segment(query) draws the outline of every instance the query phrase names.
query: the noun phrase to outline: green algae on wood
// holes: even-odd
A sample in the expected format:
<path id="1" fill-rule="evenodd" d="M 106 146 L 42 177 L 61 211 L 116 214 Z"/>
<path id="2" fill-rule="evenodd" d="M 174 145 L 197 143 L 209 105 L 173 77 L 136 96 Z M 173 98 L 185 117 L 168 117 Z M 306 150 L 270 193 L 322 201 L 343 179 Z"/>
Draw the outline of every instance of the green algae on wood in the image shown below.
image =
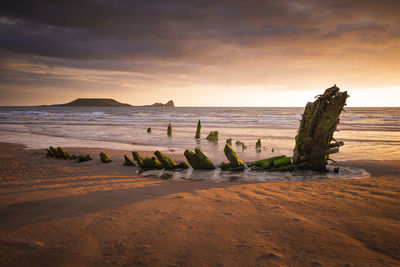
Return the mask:
<path id="1" fill-rule="evenodd" d="M 125 155 L 124 156 L 124 161 L 123 165 L 128 166 L 136 166 L 136 164 L 130 159 Z"/>
<path id="2" fill-rule="evenodd" d="M 79 163 L 92 160 L 92 159 L 91 155 L 87 154 L 88 155 L 78 155 L 78 163 Z"/>
<path id="3" fill-rule="evenodd" d="M 188 169 L 189 167 L 187 163 L 185 162 L 179 162 L 176 167 L 176 169 Z"/>
<path id="4" fill-rule="evenodd" d="M 175 169 L 177 166 L 174 160 L 168 156 L 158 150 L 154 152 L 154 154 L 161 163 L 162 167 L 165 169 Z"/>
<path id="5" fill-rule="evenodd" d="M 112 161 L 110 157 L 105 153 L 104 152 L 100 152 L 99 157 L 100 155 L 101 162 L 106 163 L 108 163 Z"/>
<path id="6" fill-rule="evenodd" d="M 60 158 L 65 159 L 76 159 L 76 155 L 75 158 L 73 157 L 61 147 L 53 148 L 55 147 L 50 146 L 50 147 L 46 149 L 46 155 L 50 157 Z"/>
<path id="7" fill-rule="evenodd" d="M 139 167 L 143 168 L 144 164 L 143 163 L 143 159 L 138 152 L 134 151 L 132 153 L 133 158 L 137 163 L 139 166 Z"/>
<path id="8" fill-rule="evenodd" d="M 197 126 L 195 137 L 197 139 L 199 139 L 201 135 L 201 122 L 199 119 Z"/>
<path id="9" fill-rule="evenodd" d="M 314 102 L 310 102 L 306 105 L 299 128 L 298 133 L 295 139 L 296 143 L 293 155 L 293 164 L 300 164 L 304 162 L 308 162 L 307 168 L 316 171 L 327 171 L 326 168 L 330 154 L 338 152 L 338 147 L 343 145 L 343 142 L 338 142 L 332 137 L 340 121 L 340 115 L 346 103 L 348 96 L 347 92 L 340 92 L 340 89 L 335 85 L 325 90 L 325 92 L 321 95 L 317 96 L 317 98 Z"/>
<path id="10" fill-rule="evenodd" d="M 239 158 L 234 150 L 227 144 L 226 144 L 224 148 L 224 152 L 232 167 L 235 167 L 244 166 L 244 165 L 243 161 Z"/>
<path id="11" fill-rule="evenodd" d="M 284 166 L 292 164 L 291 163 L 291 158 L 290 158 L 283 155 L 282 156 L 278 156 L 265 159 L 252 162 L 246 162 L 246 165 L 252 169 L 253 170 L 275 171 L 277 171 L 280 167 Z"/>
<path id="12" fill-rule="evenodd" d="M 148 128 L 147 129 L 147 133 L 151 133 L 152 132 L 152 128 L 150 127 Z"/>
<path id="13" fill-rule="evenodd" d="M 219 133 L 218 131 L 211 131 L 207 137 L 206 139 L 210 141 L 218 141 Z"/>
<path id="14" fill-rule="evenodd" d="M 162 169 L 162 165 L 160 161 L 155 157 L 147 157 L 143 158 L 143 168 L 146 169 Z"/>
<path id="15" fill-rule="evenodd" d="M 273 162 L 273 166 L 278 168 L 279 167 L 289 165 L 291 164 L 291 158 L 287 157 L 282 157 L 282 158 L 274 160 Z"/>
<path id="16" fill-rule="evenodd" d="M 226 143 L 224 150 L 224 152 L 226 156 L 229 161 L 229 163 L 227 163 L 223 162 L 220 166 L 221 170 L 238 171 L 243 170 L 245 167 L 243 161 L 241 160 L 240 159 L 232 148 L 227 144 Z"/>
<path id="17" fill-rule="evenodd" d="M 246 162 L 246 165 L 249 167 L 257 166 L 258 167 L 262 166 L 264 163 L 272 161 L 283 158 L 283 157 L 287 157 L 284 155 L 280 155 L 282 156 L 277 156 L 261 160 L 250 162 Z"/>
<path id="18" fill-rule="evenodd" d="M 200 149 L 196 148 L 195 151 L 195 155 L 198 160 L 199 160 L 201 168 L 204 169 L 215 169 L 215 167 L 211 161 Z"/>
<path id="19" fill-rule="evenodd" d="M 167 134 L 168 136 L 172 136 L 172 126 L 173 125 L 169 124 L 167 130 Z"/>
<path id="20" fill-rule="evenodd" d="M 191 165 L 193 169 L 200 169 L 200 164 L 198 164 L 196 157 L 194 152 L 189 150 L 185 150 L 184 152 L 184 156 L 185 156 L 189 164 L 190 165 Z"/>
<path id="21" fill-rule="evenodd" d="M 232 167 L 230 163 L 222 162 L 219 167 L 222 169 L 220 170 L 227 171 L 243 171 L 245 167 L 244 165 L 236 167 Z"/>
<path id="22" fill-rule="evenodd" d="M 47 154 L 45 155 L 52 157 L 56 157 L 57 152 L 51 145 L 47 150 L 46 148 Z"/>
<path id="23" fill-rule="evenodd" d="M 70 159 L 69 158 L 68 152 L 67 154 L 66 152 L 63 148 L 59 146 L 58 148 L 57 146 L 57 152 L 60 158 L 66 159 Z"/>
<path id="24" fill-rule="evenodd" d="M 50 150 L 52 155 L 54 156 L 52 157 L 60 158 L 60 156 L 57 150 L 58 149 L 53 148 L 55 147 L 50 146 L 49 149 Z"/>
<path id="25" fill-rule="evenodd" d="M 188 150 L 185 151 L 184 154 L 189 163 L 192 167 L 194 169 L 215 169 L 215 167 L 211 161 L 200 149 L 196 148 L 195 151 L 195 152 Z"/>
<path id="26" fill-rule="evenodd" d="M 260 149 L 262 145 L 261 146 L 261 141 L 259 138 L 256 143 L 256 148 L 259 149 Z"/>
<path id="27" fill-rule="evenodd" d="M 46 150 L 46 156 L 50 157 L 54 157 L 53 153 L 52 152 L 48 147 Z"/>

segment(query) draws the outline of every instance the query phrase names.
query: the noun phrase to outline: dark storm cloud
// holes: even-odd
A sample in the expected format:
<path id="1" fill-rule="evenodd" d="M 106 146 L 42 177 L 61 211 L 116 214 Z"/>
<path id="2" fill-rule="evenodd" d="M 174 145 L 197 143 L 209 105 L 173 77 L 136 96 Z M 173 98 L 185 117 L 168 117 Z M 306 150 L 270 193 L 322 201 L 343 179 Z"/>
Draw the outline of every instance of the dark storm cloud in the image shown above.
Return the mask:
<path id="1" fill-rule="evenodd" d="M 279 42 L 284 46 L 291 42 L 310 41 L 318 42 L 325 38 L 346 38 L 347 34 L 356 34 L 364 36 L 363 41 L 373 41 L 380 38 L 385 38 L 390 31 L 395 32 L 391 27 L 392 19 L 397 18 L 398 24 L 399 1 L 290 1 L 240 1 L 236 0 L 208 1 L 88 1 L 27 1 L 3 1 L 0 11 L 0 47 L 9 51 L 41 56 L 70 59 L 118 59 L 125 60 L 141 58 L 158 59 L 171 58 L 196 59 L 196 54 L 219 56 L 225 54 L 216 47 L 230 44 L 237 46 L 269 45 Z"/>

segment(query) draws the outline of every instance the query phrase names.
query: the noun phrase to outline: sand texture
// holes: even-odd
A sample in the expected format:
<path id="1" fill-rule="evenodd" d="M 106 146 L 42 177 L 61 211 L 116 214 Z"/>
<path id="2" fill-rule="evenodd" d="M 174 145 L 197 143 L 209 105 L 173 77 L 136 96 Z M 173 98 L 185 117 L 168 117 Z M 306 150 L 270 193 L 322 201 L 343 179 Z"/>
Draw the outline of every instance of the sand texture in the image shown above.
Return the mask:
<path id="1" fill-rule="evenodd" d="M 106 164 L 101 163 L 96 149 L 79 149 L 91 153 L 96 160 L 82 163 L 44 157 L 44 150 L 24 150 L 22 146 L 2 143 L 0 147 L 0 266 L 249 266 L 400 266 L 400 161 L 364 161 L 339 163 L 366 168 L 371 174 L 370 178 L 349 180 L 308 182 L 264 182 L 252 183 L 230 182 L 181 182 L 149 178 L 137 177 L 135 168 L 122 166 L 124 152 L 106 150 L 114 161 Z"/>

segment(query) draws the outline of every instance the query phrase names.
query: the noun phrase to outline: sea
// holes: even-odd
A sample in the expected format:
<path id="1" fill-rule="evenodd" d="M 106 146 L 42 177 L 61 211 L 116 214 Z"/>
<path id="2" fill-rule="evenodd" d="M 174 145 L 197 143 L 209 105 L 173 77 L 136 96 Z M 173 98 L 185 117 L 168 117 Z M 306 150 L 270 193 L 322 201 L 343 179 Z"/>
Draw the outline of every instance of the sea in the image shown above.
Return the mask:
<path id="1" fill-rule="evenodd" d="M 214 162 L 219 163 L 226 160 L 223 150 L 227 139 L 232 139 L 232 147 L 243 161 L 251 161 L 279 155 L 292 156 L 296 135 L 304 108 L 296 107 L 130 107 L 73 107 L 51 106 L 24 106 L 20 107 L 2 106 L 0 110 L 0 141 L 23 144 L 28 148 L 46 148 L 50 146 L 77 147 L 95 147 L 131 151 L 152 151 L 159 150 L 169 155 L 182 154 L 187 149 L 193 150 L 198 147 Z M 400 159 L 400 107 L 377 107 L 371 108 L 347 107 L 342 113 L 338 130 L 334 136 L 337 141 L 342 140 L 345 145 L 340 148 L 340 152 L 331 156 L 334 161 L 357 160 L 393 160 Z M 219 142 L 211 142 L 206 139 L 209 131 L 219 131 Z M 194 139 L 198 120 L 201 120 L 201 139 Z M 262 143 L 262 150 L 257 150 L 254 146 L 259 138 Z M 167 135 L 168 124 L 172 124 L 172 137 Z M 242 141 L 247 148 L 243 149 L 235 141 Z M 147 133 L 147 127 L 152 127 L 152 133 Z"/>

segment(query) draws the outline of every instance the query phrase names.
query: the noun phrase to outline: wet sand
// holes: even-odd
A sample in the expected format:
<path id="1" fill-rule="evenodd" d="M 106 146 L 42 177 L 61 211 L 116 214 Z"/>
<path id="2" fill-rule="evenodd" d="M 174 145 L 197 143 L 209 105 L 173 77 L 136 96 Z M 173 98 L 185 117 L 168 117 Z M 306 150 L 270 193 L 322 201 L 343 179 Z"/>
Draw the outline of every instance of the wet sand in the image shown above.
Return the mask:
<path id="1" fill-rule="evenodd" d="M 230 182 L 206 182 L 172 181 L 138 177 L 134 168 L 122 166 L 123 151 L 106 150 L 115 161 L 103 165 L 97 157 L 98 149 L 67 149 L 71 152 L 86 151 L 94 156 L 95 160 L 82 163 L 50 158 L 46 158 L 43 150 L 25 150 L 19 145 L 0 143 L 0 266 L 239 266 L 400 266 L 400 161 L 371 161 L 341 162 L 337 164 L 364 168 L 372 174 L 370 178 L 347 180 L 308 182 L 262 182 L 252 183 Z"/>

